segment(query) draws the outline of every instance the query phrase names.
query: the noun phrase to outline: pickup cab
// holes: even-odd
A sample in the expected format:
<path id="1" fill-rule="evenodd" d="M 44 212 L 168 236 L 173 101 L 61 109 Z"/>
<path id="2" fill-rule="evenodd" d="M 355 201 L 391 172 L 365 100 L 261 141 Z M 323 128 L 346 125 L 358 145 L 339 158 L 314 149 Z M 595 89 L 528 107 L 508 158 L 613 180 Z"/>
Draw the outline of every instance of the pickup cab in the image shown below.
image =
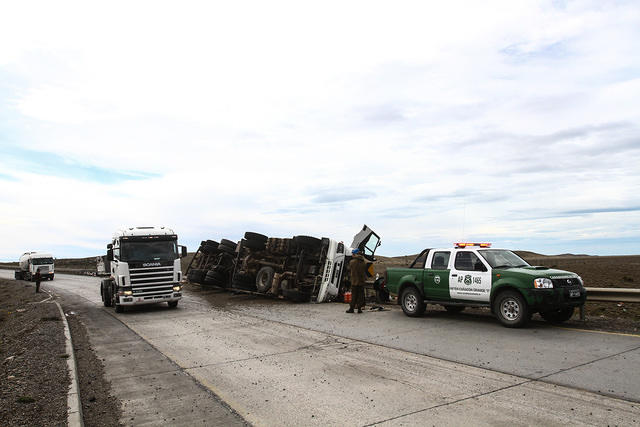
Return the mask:
<path id="1" fill-rule="evenodd" d="M 553 323 L 559 323 L 570 319 L 576 307 L 582 306 L 586 300 L 586 291 L 582 280 L 576 273 L 530 265 L 512 251 L 501 249 L 492 249 L 489 243 L 458 243 L 452 248 L 423 250 L 408 268 L 387 268 L 386 286 L 391 293 L 398 295 L 398 302 L 407 316 L 414 317 L 423 315 L 427 304 L 441 304 L 449 312 L 460 312 L 467 306 L 488 307 L 505 327 L 524 327 L 529 321 L 533 313 L 538 312 L 546 320 Z"/>

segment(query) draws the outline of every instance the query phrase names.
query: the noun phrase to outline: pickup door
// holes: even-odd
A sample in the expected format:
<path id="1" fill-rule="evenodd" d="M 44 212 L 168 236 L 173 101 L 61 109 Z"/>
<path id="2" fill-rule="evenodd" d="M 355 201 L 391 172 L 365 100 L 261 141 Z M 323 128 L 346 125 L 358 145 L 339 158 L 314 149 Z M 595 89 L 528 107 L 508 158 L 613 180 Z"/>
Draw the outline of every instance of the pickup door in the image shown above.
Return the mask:
<path id="1" fill-rule="evenodd" d="M 469 251 L 456 251 L 455 257 L 452 261 L 453 266 L 450 276 L 450 294 L 452 299 L 488 302 L 490 301 L 491 283 L 491 271 L 483 261 L 476 253 Z"/>
<path id="2" fill-rule="evenodd" d="M 437 251 L 432 253 L 431 253 L 427 260 L 428 265 L 426 267 L 423 280 L 425 295 L 426 299 L 444 300 L 448 300 L 450 296 L 449 289 L 449 281 L 450 273 L 449 264 L 451 255 L 451 251 Z"/>

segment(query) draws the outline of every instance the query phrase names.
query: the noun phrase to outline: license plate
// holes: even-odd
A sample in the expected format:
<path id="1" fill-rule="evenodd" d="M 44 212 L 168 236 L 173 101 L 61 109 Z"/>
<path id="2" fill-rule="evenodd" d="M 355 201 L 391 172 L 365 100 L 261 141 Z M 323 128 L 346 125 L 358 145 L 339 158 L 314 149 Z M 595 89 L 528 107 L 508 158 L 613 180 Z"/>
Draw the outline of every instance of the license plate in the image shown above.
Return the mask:
<path id="1" fill-rule="evenodd" d="M 572 297 L 579 297 L 580 295 L 580 290 L 570 290 L 569 292 L 569 296 Z"/>

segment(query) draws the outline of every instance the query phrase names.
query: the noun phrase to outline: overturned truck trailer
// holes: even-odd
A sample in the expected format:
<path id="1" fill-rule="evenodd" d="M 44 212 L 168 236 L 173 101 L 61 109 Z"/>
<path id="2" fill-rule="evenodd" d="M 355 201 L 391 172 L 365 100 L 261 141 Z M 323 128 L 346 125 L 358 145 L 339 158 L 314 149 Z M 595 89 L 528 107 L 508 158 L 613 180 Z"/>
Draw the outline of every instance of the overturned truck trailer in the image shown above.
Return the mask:
<path id="1" fill-rule="evenodd" d="M 203 241 L 187 270 L 188 279 L 192 282 L 240 291 L 269 295 L 300 302 L 324 302 L 334 300 L 349 284 L 348 265 L 352 249 L 359 248 L 371 265 L 374 260 L 374 254 L 380 243 L 380 237 L 368 227 L 364 225 L 361 231 L 357 233 L 350 247 L 346 247 L 344 243 L 328 238 L 318 238 L 300 235 L 289 238 L 275 238 L 252 232 L 245 233 L 244 238 L 237 244 L 224 238 L 219 243 L 211 240 Z"/>

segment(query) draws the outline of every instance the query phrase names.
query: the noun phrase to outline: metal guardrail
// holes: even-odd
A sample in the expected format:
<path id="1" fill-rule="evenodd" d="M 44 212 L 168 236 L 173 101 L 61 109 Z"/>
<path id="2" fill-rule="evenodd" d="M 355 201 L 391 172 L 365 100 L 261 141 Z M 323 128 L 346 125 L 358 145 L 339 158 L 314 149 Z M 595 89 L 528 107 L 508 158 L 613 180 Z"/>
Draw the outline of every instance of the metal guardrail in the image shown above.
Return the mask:
<path id="1" fill-rule="evenodd" d="M 640 289 L 622 288 L 597 288 L 587 287 L 587 302 L 593 301 L 594 302 L 617 302 L 640 303 Z"/>

